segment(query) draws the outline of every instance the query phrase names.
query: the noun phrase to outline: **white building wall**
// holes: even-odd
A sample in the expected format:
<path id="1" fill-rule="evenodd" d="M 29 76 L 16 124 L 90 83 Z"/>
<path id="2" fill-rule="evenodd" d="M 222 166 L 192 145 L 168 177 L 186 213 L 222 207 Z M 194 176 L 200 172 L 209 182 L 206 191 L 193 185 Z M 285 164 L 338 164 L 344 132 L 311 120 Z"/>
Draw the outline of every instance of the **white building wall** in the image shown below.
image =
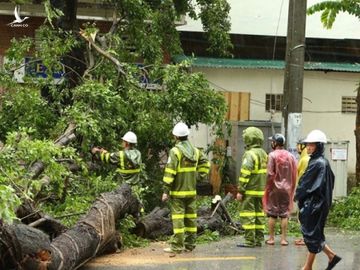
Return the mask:
<path id="1" fill-rule="evenodd" d="M 355 125 L 355 114 L 345 114 L 341 113 L 341 96 L 356 96 L 355 91 L 360 75 L 356 73 L 329 72 L 305 71 L 304 76 L 303 109 L 303 136 L 313 129 L 322 129 L 331 141 L 349 141 L 348 164 L 348 172 L 353 173 L 355 169 L 356 158 L 354 129 Z M 211 85 L 216 89 L 220 91 L 251 92 L 250 111 L 250 120 L 270 120 L 271 116 L 265 109 L 265 93 L 282 94 L 284 70 L 274 70 L 226 69 L 194 68 L 194 72 L 203 72 Z M 191 140 L 197 145 L 202 146 L 204 142 L 211 143 L 211 137 L 203 127 L 198 131 L 192 130 L 192 136 Z M 273 122 L 281 122 L 281 113 L 279 112 L 273 115 Z"/>
<path id="2" fill-rule="evenodd" d="M 305 71 L 304 77 L 303 110 L 303 135 L 315 128 L 323 130 L 331 140 L 339 141 L 350 140 L 348 158 L 348 172 L 355 172 L 355 139 L 354 134 L 355 120 L 356 114 L 341 114 L 341 96 L 355 96 L 356 85 L 360 79 L 360 74 L 353 73 Z M 250 120 L 269 120 L 272 116 L 265 111 L 265 93 L 283 93 L 284 70 L 253 70 L 231 69 L 194 69 L 194 71 L 204 72 L 212 86 L 221 91 L 234 91 L 251 92 L 250 115 Z M 286 36 L 287 30 L 289 0 L 228 0 L 231 6 L 230 17 L 232 26 L 230 32 L 234 34 L 265 35 L 274 36 Z M 332 29 L 325 29 L 320 21 L 321 12 L 307 16 L 306 25 L 306 38 L 360 39 L 360 21 L 354 16 L 344 13 L 339 13 Z M 186 18 L 187 25 L 178 27 L 178 31 L 192 31 L 203 32 L 201 22 Z M 192 140 L 197 144 L 203 145 L 205 141 L 211 144 L 211 136 L 205 134 L 202 127 L 199 131 L 193 131 Z M 307 8 L 322 1 L 324 0 L 307 0 Z M 275 113 L 272 121 L 281 122 L 281 113 Z"/>

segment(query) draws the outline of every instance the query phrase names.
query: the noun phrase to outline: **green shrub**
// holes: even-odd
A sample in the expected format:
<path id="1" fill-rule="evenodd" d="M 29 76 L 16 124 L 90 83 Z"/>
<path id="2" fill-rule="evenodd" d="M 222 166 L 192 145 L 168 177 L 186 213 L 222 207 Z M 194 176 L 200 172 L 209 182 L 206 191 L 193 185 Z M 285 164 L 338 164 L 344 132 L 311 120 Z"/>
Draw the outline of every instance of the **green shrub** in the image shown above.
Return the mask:
<path id="1" fill-rule="evenodd" d="M 348 196 L 341 199 L 335 201 L 329 215 L 328 222 L 329 224 L 343 229 L 360 230 L 360 187 L 355 187 L 352 191 Z"/>

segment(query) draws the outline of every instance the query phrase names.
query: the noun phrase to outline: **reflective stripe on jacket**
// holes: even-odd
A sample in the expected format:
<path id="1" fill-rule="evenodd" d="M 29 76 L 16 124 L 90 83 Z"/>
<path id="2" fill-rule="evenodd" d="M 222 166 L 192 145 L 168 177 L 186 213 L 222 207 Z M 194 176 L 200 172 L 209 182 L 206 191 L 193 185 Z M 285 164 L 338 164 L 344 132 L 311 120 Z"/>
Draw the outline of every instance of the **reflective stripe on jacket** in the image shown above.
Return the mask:
<path id="1" fill-rule="evenodd" d="M 264 193 L 266 181 L 267 165 L 267 155 L 265 151 L 261 148 L 255 148 L 248 149 L 244 154 L 239 179 L 239 192 L 247 196 L 251 196 L 262 197 Z"/>
<path id="2" fill-rule="evenodd" d="M 103 151 L 100 155 L 100 157 L 103 162 L 118 165 L 118 169 L 116 170 L 125 181 L 130 184 L 136 184 L 139 180 L 139 175 L 141 171 L 141 154 L 139 150 L 135 149 L 127 149 L 112 153 Z"/>
<path id="3" fill-rule="evenodd" d="M 165 168 L 163 180 L 164 184 L 164 192 L 174 197 L 183 198 L 196 196 L 196 186 L 197 178 L 206 176 L 209 173 L 210 163 L 204 153 L 191 145 L 189 141 L 182 141 L 170 150 L 168 161 Z"/>

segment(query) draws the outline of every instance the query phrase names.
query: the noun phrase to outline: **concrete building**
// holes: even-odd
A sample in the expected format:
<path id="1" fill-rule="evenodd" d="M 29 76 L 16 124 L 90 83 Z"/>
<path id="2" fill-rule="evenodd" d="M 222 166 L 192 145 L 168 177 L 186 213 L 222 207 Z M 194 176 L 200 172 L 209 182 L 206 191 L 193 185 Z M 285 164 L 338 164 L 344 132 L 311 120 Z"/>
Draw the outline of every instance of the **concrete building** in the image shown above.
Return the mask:
<path id="1" fill-rule="evenodd" d="M 200 22 L 186 18 L 187 24 L 178 28 L 181 32 L 185 55 L 174 59 L 178 60 L 194 53 L 193 71 L 203 72 L 211 85 L 220 91 L 250 93 L 248 120 L 257 121 L 270 121 L 276 123 L 282 122 L 281 112 L 284 77 L 284 64 L 286 43 L 287 17 L 289 1 L 285 0 L 264 1 L 260 0 L 242 1 L 232 0 L 230 16 L 232 24 L 231 37 L 234 44 L 234 59 L 217 58 L 210 55 L 203 49 L 205 43 Z M 320 129 L 324 131 L 332 142 L 348 141 L 348 149 L 342 150 L 346 157 L 346 170 L 351 174 L 355 172 L 356 155 L 355 150 L 355 138 L 354 134 L 356 111 L 356 89 L 359 83 L 360 75 L 360 23 L 356 17 L 346 14 L 339 14 L 332 29 L 324 29 L 321 23 L 319 14 L 307 16 L 306 35 L 305 68 L 304 77 L 302 133 L 304 137 L 311 129 Z M 206 134 L 195 143 L 200 144 L 210 143 L 211 138 Z M 320 0 L 308 0 L 308 8 Z M 207 133 L 200 129 L 200 135 Z"/>

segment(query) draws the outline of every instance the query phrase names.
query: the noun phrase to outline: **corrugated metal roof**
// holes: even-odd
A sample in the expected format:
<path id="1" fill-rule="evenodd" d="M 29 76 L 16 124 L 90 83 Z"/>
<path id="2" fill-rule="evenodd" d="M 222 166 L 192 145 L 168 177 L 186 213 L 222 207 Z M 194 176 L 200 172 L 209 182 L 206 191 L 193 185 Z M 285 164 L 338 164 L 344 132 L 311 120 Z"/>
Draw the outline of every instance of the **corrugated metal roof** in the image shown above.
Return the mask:
<path id="1" fill-rule="evenodd" d="M 244 59 L 213 58 L 201 57 L 197 57 L 193 58 L 186 56 L 182 56 L 178 55 L 173 57 L 174 62 L 180 62 L 187 59 L 192 61 L 192 66 L 196 67 L 211 68 L 229 68 L 252 69 L 276 69 L 280 70 L 285 68 L 285 61 L 277 60 L 266 60 Z M 360 72 L 360 63 L 352 63 L 354 64 L 346 63 L 317 62 L 304 62 L 304 69 L 307 70 L 335 71 L 344 72 Z"/>

